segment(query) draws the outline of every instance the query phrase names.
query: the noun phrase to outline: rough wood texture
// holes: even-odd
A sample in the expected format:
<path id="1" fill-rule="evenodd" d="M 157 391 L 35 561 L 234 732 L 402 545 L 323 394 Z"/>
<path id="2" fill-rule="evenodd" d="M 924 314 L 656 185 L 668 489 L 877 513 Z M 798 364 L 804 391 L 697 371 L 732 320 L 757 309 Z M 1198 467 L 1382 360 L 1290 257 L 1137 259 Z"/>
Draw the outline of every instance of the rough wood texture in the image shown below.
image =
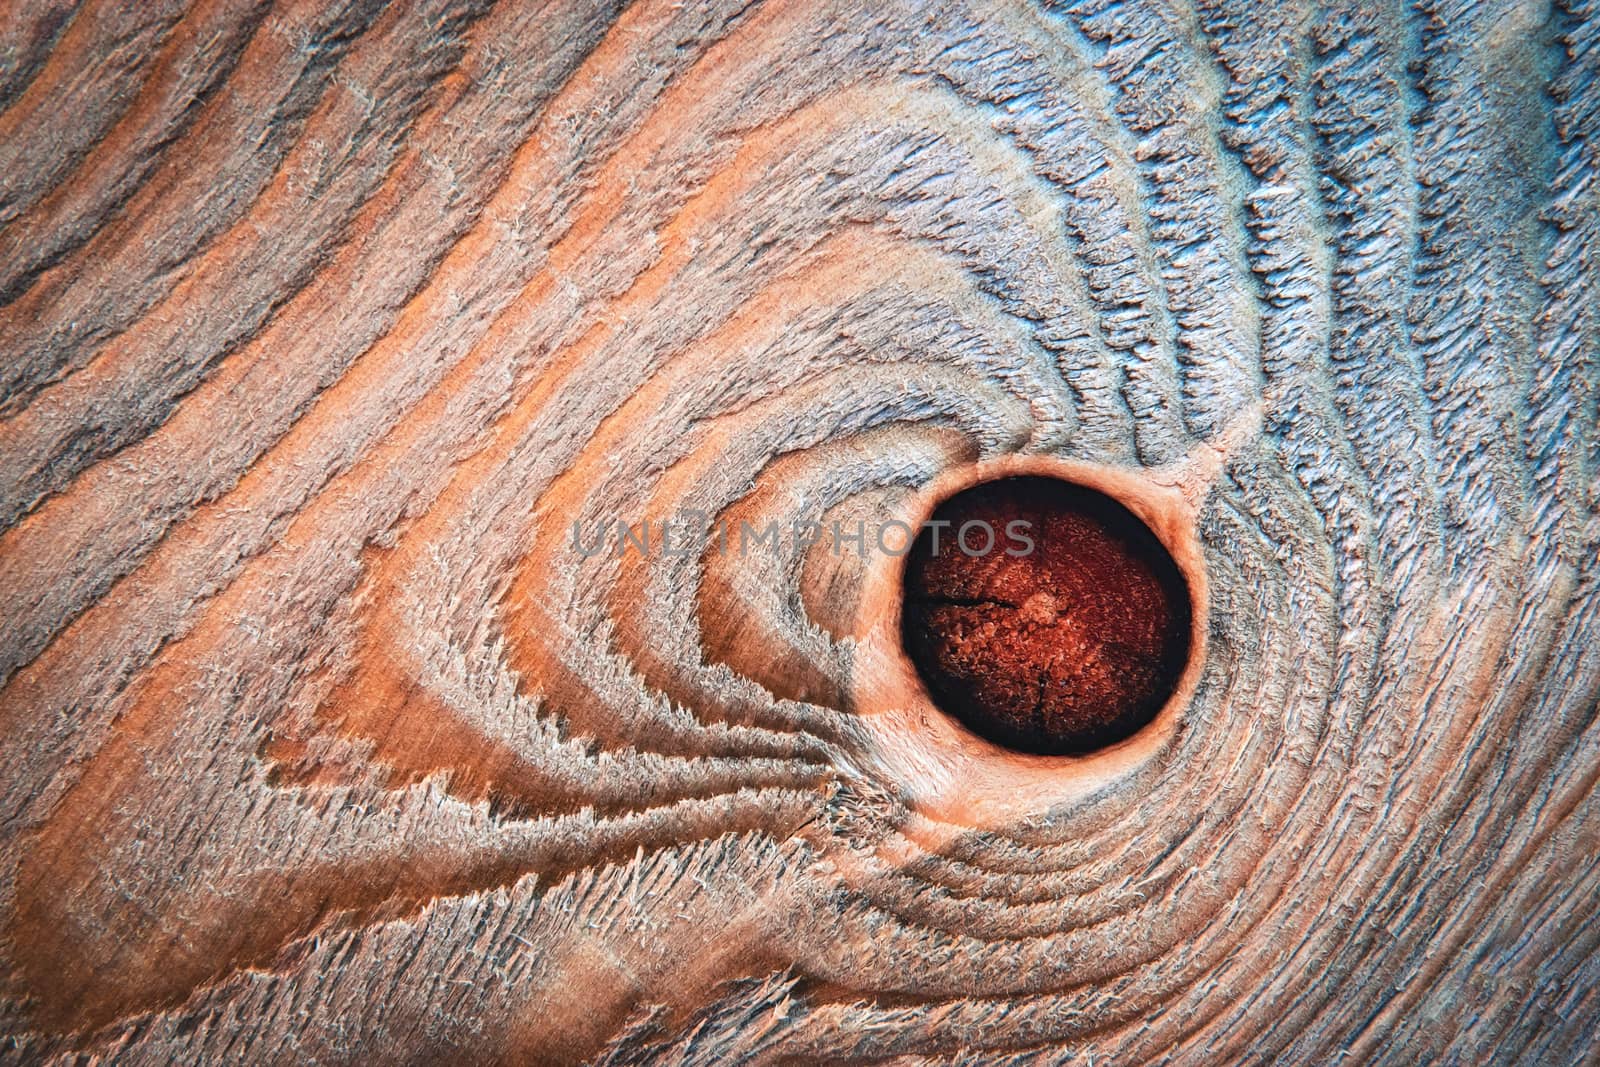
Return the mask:
<path id="1" fill-rule="evenodd" d="M 1598 427 L 1600 12 L 1593 2 L 1086 0 L 1063 3 L 493 3 L 488 0 L 9 0 L 0 19 L 0 826 L 0 1057 L 176 1062 L 1027 1063 L 1595 1063 L 1600 1013 L 1600 434 Z M 824 553 L 583 558 L 568 544 L 571 523 L 705 510 L 733 522 L 916 515 L 940 481 L 1011 455 L 1067 460 L 1136 498 L 1202 577 L 1203 656 L 1179 701 L 1137 743 L 1082 761 L 1038 763 L 977 746 L 921 704 L 891 641 L 892 568 Z"/>

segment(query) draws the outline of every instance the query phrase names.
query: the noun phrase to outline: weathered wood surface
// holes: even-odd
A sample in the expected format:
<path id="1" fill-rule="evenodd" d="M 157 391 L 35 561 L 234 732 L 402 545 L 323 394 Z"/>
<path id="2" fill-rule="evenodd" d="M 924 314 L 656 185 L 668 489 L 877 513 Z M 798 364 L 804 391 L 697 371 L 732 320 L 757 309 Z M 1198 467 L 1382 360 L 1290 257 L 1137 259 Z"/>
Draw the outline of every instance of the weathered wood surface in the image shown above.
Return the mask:
<path id="1" fill-rule="evenodd" d="M 0 1058 L 34 1061 L 96 1053 L 116 1062 L 427 1062 L 1456 1063 L 1594 1063 L 1600 1016 L 1600 482 L 1597 383 L 1600 14 L 1591 0 L 1316 4 L 1224 0 L 1043 3 L 637 3 L 321 0 L 11 0 L 0 20 L 0 790 Z M 817 557 L 580 559 L 566 543 L 574 518 L 665 516 L 686 505 L 746 519 L 899 514 L 950 469 L 1015 453 L 1101 463 L 1176 495 L 1206 571 L 1207 646 L 1198 683 L 1165 732 L 1130 754 L 1061 765 L 945 764 L 866 630 L 883 577 Z"/>

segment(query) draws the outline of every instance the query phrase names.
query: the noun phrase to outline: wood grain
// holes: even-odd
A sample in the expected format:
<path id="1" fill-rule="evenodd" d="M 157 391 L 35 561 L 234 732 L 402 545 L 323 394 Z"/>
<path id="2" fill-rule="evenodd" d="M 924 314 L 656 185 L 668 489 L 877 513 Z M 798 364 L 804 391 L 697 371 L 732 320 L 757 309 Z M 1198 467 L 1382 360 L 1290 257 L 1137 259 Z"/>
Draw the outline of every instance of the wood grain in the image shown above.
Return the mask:
<path id="1" fill-rule="evenodd" d="M 0 17 L 0 1034 L 17 1062 L 1177 1063 L 1584 1064 L 1600 1057 L 1600 348 L 1600 12 L 1590 0 L 1380 3 L 1111 0 L 1029 3 L 407 0 L 10 0 Z M 895 562 L 801 547 L 746 555 L 577 553 L 571 526 L 701 513 L 727 523 L 917 519 L 953 484 L 1017 469 L 1063 470 L 1120 496 L 1166 540 L 1197 593 L 1198 654 L 1177 698 L 1145 733 L 1105 753 L 1059 761 L 1012 756 L 963 733 L 928 705 L 897 646 Z"/>

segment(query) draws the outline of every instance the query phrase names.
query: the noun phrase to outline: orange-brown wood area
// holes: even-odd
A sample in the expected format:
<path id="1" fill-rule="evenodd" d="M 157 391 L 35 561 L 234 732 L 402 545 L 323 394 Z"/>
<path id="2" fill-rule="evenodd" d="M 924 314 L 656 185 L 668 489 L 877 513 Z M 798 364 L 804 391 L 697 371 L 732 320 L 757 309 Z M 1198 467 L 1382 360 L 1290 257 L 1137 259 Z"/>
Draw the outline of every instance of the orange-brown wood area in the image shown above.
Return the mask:
<path id="1" fill-rule="evenodd" d="M 1213 1064 L 1593 1063 L 1600 1020 L 1600 177 L 1600 13 L 1590 0 L 1453 2 L 600 0 L 0 0 L 0 1060 L 30 1063 Z M 1097 668 L 1095 686 L 1137 682 L 1153 650 L 1184 643 L 1131 738 L 1064 757 L 1014 751 L 975 735 L 937 707 L 904 648 L 904 558 L 794 533 L 918 524 L 964 487 L 1012 475 L 1061 477 L 1115 498 L 1169 554 L 1190 602 Z M 1084 660 L 1151 595 L 1061 582 L 1115 608 L 1065 652 Z M 984 660 L 1002 674 L 1033 669 L 997 630 Z M 1055 598 L 1028 625 L 1067 626 Z"/>

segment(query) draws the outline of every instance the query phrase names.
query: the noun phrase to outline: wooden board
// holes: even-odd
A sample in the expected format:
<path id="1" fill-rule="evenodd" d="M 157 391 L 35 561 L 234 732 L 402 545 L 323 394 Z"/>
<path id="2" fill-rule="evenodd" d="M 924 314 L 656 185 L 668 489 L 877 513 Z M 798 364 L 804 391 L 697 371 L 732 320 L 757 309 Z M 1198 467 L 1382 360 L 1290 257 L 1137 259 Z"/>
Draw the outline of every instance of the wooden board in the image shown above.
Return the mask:
<path id="1" fill-rule="evenodd" d="M 1600 13 L 1591 0 L 1382 3 L 1108 0 L 1056 3 L 377 0 L 8 0 L 0 14 L 0 1054 L 7 1061 L 378 1063 L 1596 1063 L 1600 1020 L 1600 359 Z M 1196 578 L 1204 650 L 1179 697 L 1147 732 L 1113 751 L 1051 762 L 1008 756 L 957 730 L 923 699 L 893 639 L 894 563 L 787 544 L 775 552 L 578 553 L 570 530 L 701 513 L 724 522 L 873 521 L 924 514 L 940 488 L 994 469 L 1068 469 L 1137 501 Z"/>

